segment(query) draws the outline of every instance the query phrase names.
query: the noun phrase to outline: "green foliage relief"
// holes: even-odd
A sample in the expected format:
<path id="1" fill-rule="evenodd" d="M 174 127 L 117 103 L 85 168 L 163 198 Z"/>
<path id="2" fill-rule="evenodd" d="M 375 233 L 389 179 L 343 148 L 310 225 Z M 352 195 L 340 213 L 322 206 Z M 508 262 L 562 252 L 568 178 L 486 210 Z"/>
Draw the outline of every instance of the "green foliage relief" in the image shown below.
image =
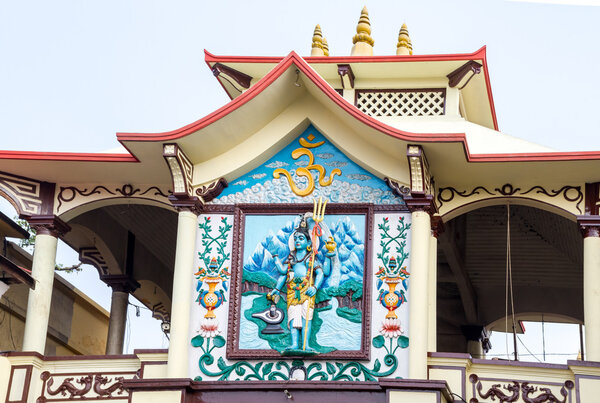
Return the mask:
<path id="1" fill-rule="evenodd" d="M 291 367 L 296 366 L 305 366 L 307 375 L 306 380 L 338 381 L 342 380 L 351 381 L 375 381 L 379 378 L 392 375 L 398 369 L 398 359 L 394 353 L 399 349 L 406 349 L 409 344 L 408 338 L 404 336 L 389 339 L 389 347 L 384 337 L 380 335 L 372 339 L 373 347 L 379 349 L 383 348 L 387 352 L 382 362 L 378 359 L 374 360 L 372 367 L 368 367 L 358 361 L 342 362 L 313 362 L 306 367 L 303 360 L 295 360 L 290 363 L 283 360 L 272 362 L 262 362 L 253 363 L 246 361 L 239 361 L 228 364 L 221 356 L 217 360 L 217 371 L 207 368 L 215 363 L 215 358 L 212 353 L 215 348 L 222 348 L 225 344 L 225 340 L 221 335 L 213 338 L 205 338 L 201 336 L 195 336 L 191 341 L 192 346 L 201 349 L 203 353 L 199 360 L 199 369 L 205 377 L 214 378 L 221 381 L 230 380 L 289 380 L 289 374 Z M 194 380 L 199 381 L 203 380 L 202 376 L 197 376 Z"/>

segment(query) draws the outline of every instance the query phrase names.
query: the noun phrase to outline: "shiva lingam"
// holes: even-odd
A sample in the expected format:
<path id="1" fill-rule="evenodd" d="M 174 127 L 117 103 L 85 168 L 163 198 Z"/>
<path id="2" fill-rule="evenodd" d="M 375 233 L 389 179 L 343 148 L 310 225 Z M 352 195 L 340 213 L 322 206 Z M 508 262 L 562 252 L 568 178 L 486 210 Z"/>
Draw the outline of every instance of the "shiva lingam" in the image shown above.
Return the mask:
<path id="1" fill-rule="evenodd" d="M 258 312 L 251 315 L 252 317 L 260 319 L 266 323 L 266 327 L 261 331 L 261 334 L 279 334 L 284 333 L 284 329 L 280 325 L 284 319 L 284 314 L 283 310 L 277 307 L 276 305 L 280 297 L 279 295 L 271 295 L 267 294 L 266 296 L 267 300 L 271 302 L 271 304 L 269 308 L 261 312 Z"/>

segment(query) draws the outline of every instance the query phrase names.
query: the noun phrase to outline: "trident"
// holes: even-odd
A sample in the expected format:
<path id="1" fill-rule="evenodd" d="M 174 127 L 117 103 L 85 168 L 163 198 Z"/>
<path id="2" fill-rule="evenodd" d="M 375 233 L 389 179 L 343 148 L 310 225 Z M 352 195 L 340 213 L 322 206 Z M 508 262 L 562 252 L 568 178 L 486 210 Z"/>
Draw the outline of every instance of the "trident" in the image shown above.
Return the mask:
<path id="1" fill-rule="evenodd" d="M 311 238 L 311 250 L 312 254 L 310 262 L 309 288 L 313 286 L 313 280 L 314 264 L 317 252 L 317 245 L 318 239 L 322 234 L 320 224 L 324 219 L 324 217 L 327 200 L 319 196 L 319 200 L 313 199 L 313 203 L 314 205 L 312 218 L 315 224 L 312 230 Z M 307 336 L 307 330 L 309 319 L 309 313 L 311 308 L 313 307 L 316 296 L 316 294 L 309 299 L 305 322 L 303 346 L 303 350 L 306 350 Z"/>

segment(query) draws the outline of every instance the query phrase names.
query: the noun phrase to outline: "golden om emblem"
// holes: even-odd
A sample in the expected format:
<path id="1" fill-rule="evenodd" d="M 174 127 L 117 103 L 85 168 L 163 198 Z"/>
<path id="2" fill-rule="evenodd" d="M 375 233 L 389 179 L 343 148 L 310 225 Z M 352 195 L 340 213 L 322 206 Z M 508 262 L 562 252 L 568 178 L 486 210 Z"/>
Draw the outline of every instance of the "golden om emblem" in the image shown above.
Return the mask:
<path id="1" fill-rule="evenodd" d="M 324 144 L 325 140 L 315 143 L 310 142 L 316 137 L 311 133 L 308 137 L 309 141 L 300 137 L 299 142 L 302 148 L 298 148 L 292 151 L 291 156 L 295 161 L 302 156 L 308 156 L 308 166 L 297 168 L 295 172 L 298 177 L 305 177 L 309 180 L 306 188 L 300 189 L 293 180 L 290 173 L 286 169 L 278 168 L 273 171 L 273 176 L 276 180 L 283 174 L 287 179 L 292 192 L 299 196 L 303 197 L 311 194 L 315 188 L 315 182 L 313 176 L 310 171 L 313 170 L 317 171 L 319 175 L 319 185 L 323 187 L 330 186 L 336 174 L 341 176 L 341 170 L 336 168 L 332 170 L 327 178 L 326 170 L 321 164 L 314 164 L 314 155 L 309 149 L 318 147 Z"/>

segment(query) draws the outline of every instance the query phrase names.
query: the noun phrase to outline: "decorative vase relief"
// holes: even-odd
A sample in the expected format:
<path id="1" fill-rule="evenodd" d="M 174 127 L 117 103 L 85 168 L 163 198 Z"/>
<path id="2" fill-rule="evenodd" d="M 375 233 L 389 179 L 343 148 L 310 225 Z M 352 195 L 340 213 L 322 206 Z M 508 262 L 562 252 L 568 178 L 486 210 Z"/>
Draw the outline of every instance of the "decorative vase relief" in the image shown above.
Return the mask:
<path id="1" fill-rule="evenodd" d="M 231 262 L 230 238 L 232 226 L 229 222 L 233 217 L 201 216 L 199 220 L 198 229 L 199 251 L 197 252 L 198 258 L 198 271 L 193 274 L 197 280 L 195 291 L 197 295 L 196 302 L 206 310 L 197 332 L 204 337 L 215 337 L 221 332 L 215 311 L 227 301 L 226 293 L 228 289 L 228 282 L 230 278 L 229 267 L 226 263 Z"/>
<path id="2" fill-rule="evenodd" d="M 380 250 L 377 254 L 377 259 L 379 262 L 379 268 L 375 275 L 377 279 L 378 300 L 388 311 L 382 324 L 381 333 L 387 337 L 400 337 L 403 333 L 400 321 L 395 311 L 407 300 L 405 291 L 408 291 L 408 279 L 410 275 L 405 266 L 409 254 L 406 250 L 406 245 L 407 237 L 411 224 L 405 222 L 405 218 L 400 216 L 397 221 L 395 230 L 391 230 L 389 217 L 382 217 L 380 222 L 376 225 L 379 231 L 380 240 L 379 244 Z M 383 287 L 384 283 L 388 288 L 387 290 Z M 397 289 L 400 284 L 401 288 Z"/>

